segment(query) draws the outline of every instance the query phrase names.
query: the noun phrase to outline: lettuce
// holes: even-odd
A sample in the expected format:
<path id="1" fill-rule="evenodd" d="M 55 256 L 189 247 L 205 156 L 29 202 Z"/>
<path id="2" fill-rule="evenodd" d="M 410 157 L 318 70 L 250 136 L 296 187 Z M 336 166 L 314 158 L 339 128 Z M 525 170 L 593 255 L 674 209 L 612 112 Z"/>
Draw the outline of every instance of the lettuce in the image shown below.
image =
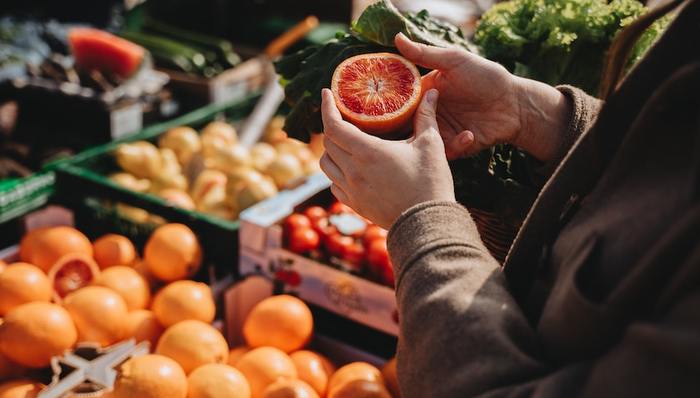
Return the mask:
<path id="1" fill-rule="evenodd" d="M 500 63 L 515 74 L 552 84 L 571 84 L 581 88 L 593 95 L 597 94 L 606 52 L 616 34 L 646 11 L 645 7 L 636 0 L 518 0 L 513 0 L 497 4 L 483 15 L 476 30 L 474 39 L 485 57 Z M 663 19 L 648 30 L 637 44 L 631 58 L 631 63 L 638 61 L 667 25 L 669 19 Z"/>

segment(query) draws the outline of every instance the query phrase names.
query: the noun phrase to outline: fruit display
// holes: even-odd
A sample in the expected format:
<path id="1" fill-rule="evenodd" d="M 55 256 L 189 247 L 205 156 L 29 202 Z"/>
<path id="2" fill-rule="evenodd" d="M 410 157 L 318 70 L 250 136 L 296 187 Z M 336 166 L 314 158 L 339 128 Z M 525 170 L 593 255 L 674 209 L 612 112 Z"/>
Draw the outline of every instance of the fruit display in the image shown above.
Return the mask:
<path id="1" fill-rule="evenodd" d="M 317 205 L 309 206 L 287 217 L 283 222 L 285 247 L 292 252 L 307 256 L 320 262 L 366 278 L 388 286 L 394 286 L 393 269 L 389 258 L 387 246 L 387 231 L 363 218 L 347 206 L 339 202 L 335 202 L 326 208 Z"/>
<path id="2" fill-rule="evenodd" d="M 105 397 L 260 398 L 293 397 L 388 397 L 393 382 L 384 379 L 379 368 L 362 361 L 338 367 L 323 354 L 309 348 L 314 336 L 314 317 L 309 307 L 299 298 L 289 295 L 270 296 L 255 304 L 242 321 L 241 330 L 245 345 L 232 347 L 213 323 L 217 311 L 211 288 L 206 284 L 188 279 L 189 273 L 172 274 L 158 271 L 169 268 L 188 270 L 183 264 L 198 263 L 201 252 L 198 238 L 183 224 L 167 224 L 155 229 L 142 254 L 127 237 L 115 234 L 103 235 L 92 241 L 76 229 L 64 226 L 38 228 L 25 235 L 16 253 L 21 261 L 3 265 L 0 274 L 0 392 L 36 394 L 46 387 L 40 376 L 55 357 L 80 344 L 108 347 L 128 339 L 150 343 L 150 354 L 134 356 L 117 366 L 117 378 L 113 388 Z M 327 210 L 309 206 L 302 215 L 328 227 L 333 226 L 324 217 L 352 215 L 343 205 L 334 204 Z M 362 235 L 355 233 L 357 239 L 373 242 L 386 234 L 380 230 L 368 227 Z M 298 217 L 287 220 L 289 228 L 310 228 L 312 224 Z M 38 260 L 42 267 L 28 263 Z"/>
<path id="3" fill-rule="evenodd" d="M 156 195 L 170 205 L 189 210 L 194 210 L 226 219 L 235 220 L 241 211 L 290 187 L 319 170 L 318 162 L 319 154 L 312 151 L 311 147 L 296 140 L 288 138 L 281 128 L 282 118 L 276 118 L 271 121 L 263 141 L 247 148 L 239 144 L 236 129 L 231 124 L 219 121 L 211 122 L 199 132 L 192 128 L 183 126 L 170 129 L 159 138 L 157 146 L 147 141 L 137 141 L 119 145 L 114 152 L 115 159 L 122 171 L 110 175 L 110 179 L 117 184 L 137 192 Z"/>

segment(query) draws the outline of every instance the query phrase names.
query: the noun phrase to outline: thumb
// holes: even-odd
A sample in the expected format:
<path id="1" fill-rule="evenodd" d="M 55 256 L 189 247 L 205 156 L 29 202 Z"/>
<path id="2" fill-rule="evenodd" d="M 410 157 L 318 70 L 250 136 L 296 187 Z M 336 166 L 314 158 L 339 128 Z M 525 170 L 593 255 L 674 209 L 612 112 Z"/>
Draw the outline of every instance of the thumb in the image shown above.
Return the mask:
<path id="1" fill-rule="evenodd" d="M 438 124 L 436 118 L 436 111 L 439 92 L 435 89 L 430 89 L 424 95 L 419 106 L 416 111 L 414 118 L 414 135 L 416 139 L 426 135 L 432 134 L 439 135 Z"/>
<path id="2" fill-rule="evenodd" d="M 426 45 L 412 41 L 402 33 L 398 33 L 395 38 L 395 45 L 403 56 L 412 62 L 428 69 L 447 70 L 456 67 L 464 61 L 464 54 L 469 54 L 463 51 L 453 48 L 445 48 Z"/>

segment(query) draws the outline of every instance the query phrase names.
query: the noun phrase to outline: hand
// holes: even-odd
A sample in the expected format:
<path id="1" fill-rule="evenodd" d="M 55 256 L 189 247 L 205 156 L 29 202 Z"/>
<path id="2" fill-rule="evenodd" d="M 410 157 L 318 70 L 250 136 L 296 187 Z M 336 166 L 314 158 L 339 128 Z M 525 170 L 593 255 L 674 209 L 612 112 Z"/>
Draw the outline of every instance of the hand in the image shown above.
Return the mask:
<path id="1" fill-rule="evenodd" d="M 332 181 L 331 189 L 336 198 L 381 227 L 389 229 L 402 212 L 417 204 L 432 200 L 455 201 L 452 176 L 444 153 L 445 149 L 439 133 L 435 113 L 438 97 L 438 90 L 429 90 L 424 96 L 415 115 L 415 133 L 411 138 L 401 141 L 390 141 L 366 134 L 353 125 L 343 120 L 330 90 L 324 89 L 322 95 L 322 115 L 323 119 L 325 152 L 321 159 L 321 168 Z"/>
<path id="2" fill-rule="evenodd" d="M 413 42 L 401 33 L 395 37 L 395 44 L 404 57 L 421 66 L 435 70 L 425 76 L 426 86 L 436 88 L 440 93 L 437 115 L 438 127 L 445 144 L 447 157 L 451 159 L 474 154 L 499 143 L 510 143 L 523 149 L 542 161 L 548 160 L 556 149 L 568 121 L 568 107 L 566 98 L 559 91 L 548 85 L 512 75 L 501 65 L 461 49 L 435 47 Z"/>

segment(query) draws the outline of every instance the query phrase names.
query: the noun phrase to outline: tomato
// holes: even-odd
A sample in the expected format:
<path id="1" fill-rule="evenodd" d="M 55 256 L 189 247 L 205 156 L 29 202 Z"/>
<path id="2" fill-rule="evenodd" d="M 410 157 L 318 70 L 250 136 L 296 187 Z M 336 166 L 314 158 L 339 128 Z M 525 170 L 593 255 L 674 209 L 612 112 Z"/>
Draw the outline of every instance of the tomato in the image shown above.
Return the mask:
<path id="1" fill-rule="evenodd" d="M 386 240 L 388 233 L 386 230 L 376 225 L 368 226 L 363 235 L 363 243 L 368 247 L 372 241 L 378 239 L 382 239 Z"/>
<path id="2" fill-rule="evenodd" d="M 133 75 L 139 68 L 145 56 L 144 48 L 129 41 L 101 30 L 90 28 L 71 28 L 68 34 L 71 49 L 74 56 L 76 65 L 86 70 L 99 70 L 104 73 L 115 74 L 123 78 Z"/>
<path id="3" fill-rule="evenodd" d="M 324 218 L 314 219 L 311 220 L 312 227 L 324 240 L 330 235 L 338 233 L 337 228 L 333 225 L 332 225 L 327 217 L 322 217 Z"/>
<path id="4" fill-rule="evenodd" d="M 311 221 L 318 220 L 324 218 L 326 218 L 328 214 L 327 213 L 325 209 L 320 206 L 311 206 L 304 211 L 304 215 L 310 219 Z"/>
<path id="5" fill-rule="evenodd" d="M 305 215 L 299 214 L 292 214 L 285 219 L 284 224 L 284 228 L 287 233 L 291 233 L 294 230 L 301 228 L 308 228 L 312 227 L 311 221 Z"/>
<path id="6" fill-rule="evenodd" d="M 349 246 L 353 245 L 354 241 L 352 237 L 346 236 L 336 232 L 327 236 L 325 243 L 326 248 L 329 254 L 338 257 L 342 258 L 346 252 Z"/>
<path id="7" fill-rule="evenodd" d="M 348 206 L 340 202 L 334 202 L 329 208 L 328 212 L 331 214 L 351 213 L 355 213 L 353 209 Z"/>
<path id="8" fill-rule="evenodd" d="M 360 270 L 366 258 L 366 251 L 362 243 L 358 242 L 353 242 L 353 243 L 345 247 L 345 250 L 342 256 L 343 259 L 355 266 L 358 271 Z"/>
<path id="9" fill-rule="evenodd" d="M 288 240 L 288 249 L 293 252 L 300 254 L 306 253 L 310 251 L 315 250 L 319 247 L 320 241 L 319 235 L 311 228 L 307 227 L 300 227 L 291 230 Z"/>
<path id="10" fill-rule="evenodd" d="M 376 239 L 371 242 L 367 248 L 367 259 L 373 275 L 375 275 L 381 281 L 386 284 L 393 286 L 394 282 L 393 268 L 388 254 L 387 243 L 385 239 Z"/>

